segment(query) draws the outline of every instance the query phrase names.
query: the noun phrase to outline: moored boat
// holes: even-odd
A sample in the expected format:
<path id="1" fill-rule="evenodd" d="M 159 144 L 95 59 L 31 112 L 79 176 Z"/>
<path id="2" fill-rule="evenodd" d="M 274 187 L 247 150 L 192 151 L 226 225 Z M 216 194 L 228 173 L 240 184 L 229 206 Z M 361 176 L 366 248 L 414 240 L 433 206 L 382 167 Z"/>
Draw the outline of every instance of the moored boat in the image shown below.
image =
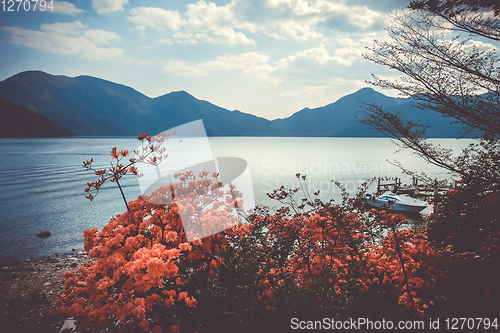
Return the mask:
<path id="1" fill-rule="evenodd" d="M 418 213 L 427 207 L 429 205 L 424 201 L 413 198 L 406 194 L 397 195 L 391 192 L 386 192 L 379 196 L 377 198 L 371 194 L 366 194 L 367 201 L 374 207 L 381 207 L 386 205 L 388 210 L 399 212 Z"/>

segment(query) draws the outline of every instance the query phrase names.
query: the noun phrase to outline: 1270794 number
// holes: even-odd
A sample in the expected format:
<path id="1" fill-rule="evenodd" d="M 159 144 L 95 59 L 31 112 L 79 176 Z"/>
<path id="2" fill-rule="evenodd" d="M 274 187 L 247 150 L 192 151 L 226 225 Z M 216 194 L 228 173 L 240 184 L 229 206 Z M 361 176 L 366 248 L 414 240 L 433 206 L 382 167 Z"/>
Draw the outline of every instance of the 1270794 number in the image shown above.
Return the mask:
<path id="1" fill-rule="evenodd" d="M 54 11 L 54 5 L 53 0 L 0 0 L 1 8 L 4 12 L 25 11 L 25 12 L 38 10 L 41 11 Z"/>
<path id="2" fill-rule="evenodd" d="M 448 318 L 445 320 L 446 324 L 446 328 L 450 330 L 462 330 L 466 329 L 473 330 L 486 330 L 490 329 L 497 330 L 498 328 L 498 323 L 497 318 L 492 319 L 488 318 Z"/>

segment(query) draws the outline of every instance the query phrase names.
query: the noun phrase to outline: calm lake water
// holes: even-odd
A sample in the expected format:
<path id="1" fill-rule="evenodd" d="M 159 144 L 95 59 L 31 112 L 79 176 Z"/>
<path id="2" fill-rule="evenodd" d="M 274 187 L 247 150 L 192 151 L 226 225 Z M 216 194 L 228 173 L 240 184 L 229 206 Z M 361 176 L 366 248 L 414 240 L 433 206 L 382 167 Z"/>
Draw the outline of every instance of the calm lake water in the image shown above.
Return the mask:
<path id="1" fill-rule="evenodd" d="M 138 147 L 138 140 L 131 138 L 107 138 L 20 139 L 0 139 L 0 153 L 2 157 L 2 170 L 0 174 L 0 259 L 20 259 L 68 252 L 83 248 L 83 230 L 94 227 L 102 228 L 112 216 L 124 212 L 126 208 L 115 184 L 106 182 L 94 202 L 87 200 L 83 191 L 87 183 L 95 180 L 96 176 L 82 168 L 82 161 L 94 158 L 96 167 L 109 167 L 111 146 L 132 151 Z M 297 188 L 296 173 L 307 174 L 310 193 L 320 190 L 323 199 L 340 199 L 340 192 L 330 180 L 340 180 L 352 194 L 359 184 L 370 178 L 402 176 L 399 169 L 387 161 L 398 160 L 408 169 L 426 172 L 430 176 L 442 179 L 449 176 L 406 151 L 395 153 L 397 147 L 387 138 L 287 138 L 236 137 L 209 138 L 213 156 L 240 157 L 247 161 L 251 176 L 256 204 L 278 206 L 265 194 L 282 185 Z M 122 181 L 127 200 L 135 199 L 140 193 L 138 180 L 132 175 Z M 458 152 L 473 140 L 435 139 L 431 141 Z M 38 238 L 35 234 L 48 229 L 53 235 L 45 239 Z M 407 176 L 402 182 L 411 183 L 411 179 Z"/>

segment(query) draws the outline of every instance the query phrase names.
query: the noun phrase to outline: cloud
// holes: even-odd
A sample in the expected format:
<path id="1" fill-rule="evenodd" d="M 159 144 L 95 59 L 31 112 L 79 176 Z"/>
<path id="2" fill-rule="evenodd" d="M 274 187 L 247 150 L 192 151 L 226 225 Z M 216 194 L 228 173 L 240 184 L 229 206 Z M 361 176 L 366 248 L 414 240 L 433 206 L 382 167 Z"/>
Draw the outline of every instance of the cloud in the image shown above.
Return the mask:
<path id="1" fill-rule="evenodd" d="M 85 12 L 84 10 L 78 8 L 73 4 L 69 2 L 65 1 L 55 1 L 53 2 L 54 8 L 50 11 L 52 12 L 60 14 L 71 15 L 76 15 Z M 38 7 L 40 10 L 40 5 Z"/>
<path id="2" fill-rule="evenodd" d="M 217 44 L 255 44 L 255 40 L 248 38 L 244 33 L 234 30 L 241 28 L 231 11 L 229 6 L 218 6 L 213 3 L 206 4 L 203 0 L 193 4 L 188 4 L 183 19 L 177 11 L 172 11 L 159 8 L 147 7 L 138 7 L 130 10 L 128 19 L 134 23 L 138 29 L 143 29 L 147 27 L 156 29 L 163 32 L 168 28 L 173 31 L 172 37 L 176 42 L 187 45 L 192 45 L 200 43 Z"/>
<path id="3" fill-rule="evenodd" d="M 114 32 L 107 31 L 101 30 L 87 30 L 84 32 L 84 36 L 91 41 L 96 44 L 108 44 L 111 42 L 109 41 L 118 40 L 121 38 Z"/>
<path id="4" fill-rule="evenodd" d="M 291 20 L 284 20 L 282 21 L 278 21 L 272 24 L 266 28 L 261 26 L 260 30 L 261 30 L 268 35 L 277 39 L 287 39 L 287 37 L 297 40 L 301 41 L 316 40 L 322 38 L 323 34 L 317 31 L 314 26 L 311 22 L 302 22 Z"/>
<path id="5" fill-rule="evenodd" d="M 266 64 L 270 57 L 262 53 L 252 52 L 248 52 L 240 55 L 227 54 L 220 56 L 215 60 L 204 62 L 205 63 L 191 64 L 178 60 L 171 60 L 163 67 L 163 71 L 168 74 L 179 76 L 198 77 L 208 76 L 211 71 L 241 71 L 250 77 L 257 77 L 262 79 L 266 79 L 266 72 L 269 73 L 275 70 Z"/>
<path id="6" fill-rule="evenodd" d="M 279 85 L 283 80 L 280 78 L 273 75 L 277 68 L 269 64 L 261 64 L 259 65 L 253 65 L 248 67 L 244 70 L 244 74 L 249 77 L 259 79 L 268 83 L 275 86 Z"/>
<path id="7" fill-rule="evenodd" d="M 220 56 L 215 60 L 206 62 L 200 65 L 203 68 L 208 71 L 217 70 L 231 70 L 244 69 L 250 66 L 267 62 L 269 60 L 269 56 L 260 53 L 254 52 L 249 52 L 239 55 L 225 54 L 227 55 Z"/>
<path id="8" fill-rule="evenodd" d="M 360 58 L 361 54 L 364 49 L 348 48 L 344 48 L 336 49 L 331 56 L 322 44 L 314 48 L 300 51 L 295 54 L 282 59 L 276 62 L 276 67 L 284 74 L 288 75 L 293 74 L 297 77 L 313 77 L 318 80 L 324 77 L 330 77 L 342 67 L 349 67 L 355 60 Z"/>
<path id="9" fill-rule="evenodd" d="M 160 43 L 170 45 L 174 44 L 173 43 L 170 39 L 158 39 L 157 41 Z"/>
<path id="10" fill-rule="evenodd" d="M 268 55 L 256 52 L 249 52 L 238 55 L 226 54 L 210 61 L 199 63 L 190 63 L 178 59 L 169 61 L 163 68 L 164 73 L 178 76 L 197 77 L 207 76 L 213 71 L 241 71 L 245 76 L 259 79 L 273 85 L 278 85 L 284 81 L 290 84 L 301 84 L 310 85 L 312 81 L 322 82 L 330 81 L 332 77 L 344 76 L 349 71 L 358 73 L 350 67 L 356 62 L 360 60 L 364 48 L 348 47 L 339 48 L 329 53 L 323 44 L 319 46 L 301 51 L 272 63 Z"/>
<path id="11" fill-rule="evenodd" d="M 241 0 L 235 0 L 220 6 L 214 3 L 201 0 L 195 3 L 188 4 L 184 13 L 149 7 L 140 7 L 130 10 L 129 20 L 135 24 L 137 29 L 154 28 L 171 35 L 172 40 L 182 44 L 191 45 L 202 43 L 213 44 L 256 44 L 251 34 L 262 34 L 279 40 L 318 41 L 335 33 L 342 32 L 351 32 L 366 33 L 374 31 L 381 31 L 386 24 L 387 16 L 369 5 L 358 2 L 358 5 L 353 5 L 342 0 L 255 0 L 251 1 Z M 165 31 L 165 26 L 173 31 Z"/>
<path id="12" fill-rule="evenodd" d="M 293 55 L 282 59 L 277 62 L 278 69 L 277 74 L 288 82 L 298 85 L 310 85 L 323 82 L 326 83 L 332 80 L 344 79 L 349 80 L 365 80 L 370 78 L 370 74 L 376 70 L 375 65 L 363 58 L 362 54 L 367 50 L 363 47 L 348 46 L 337 48 L 331 46 L 319 45 L 319 46 L 305 50 L 300 51 Z"/>
<path id="13" fill-rule="evenodd" d="M 99 14 L 103 14 L 110 13 L 118 11 L 122 11 L 124 10 L 123 6 L 124 4 L 128 4 L 128 0 L 92 0 L 92 5 L 95 11 Z"/>
<path id="14" fill-rule="evenodd" d="M 172 30 L 177 30 L 181 23 L 181 19 L 180 14 L 176 11 L 165 10 L 160 8 L 146 7 L 138 7 L 130 10 L 130 16 L 127 18 L 131 21 L 138 27 L 144 28 L 149 27 L 155 28 L 160 31 L 164 31 L 164 28 L 168 28 Z"/>
<path id="15" fill-rule="evenodd" d="M 42 24 L 39 28 L 48 34 L 57 36 L 68 35 L 79 35 L 86 28 L 80 21 L 76 21 L 71 23 L 61 23 L 57 22 L 52 24 Z M 28 29 L 23 31 L 29 31 Z"/>
<path id="16" fill-rule="evenodd" d="M 349 32 L 358 31 L 367 31 L 382 30 L 385 15 L 364 5 L 354 5 L 343 1 L 321 0 L 310 1 L 300 0 L 256 0 L 252 1 L 232 0 L 231 9 L 240 20 L 255 26 L 255 31 L 262 32 L 271 37 L 279 39 L 293 39 L 302 41 L 311 40 L 318 40 L 331 34 L 332 30 Z"/>
<path id="17" fill-rule="evenodd" d="M 116 33 L 102 30 L 89 30 L 79 21 L 68 23 L 61 23 L 45 24 L 41 25 L 39 31 L 25 30 L 18 27 L 3 27 L 0 29 L 11 33 L 11 42 L 17 45 L 21 45 L 39 50 L 56 54 L 79 56 L 89 60 L 116 59 L 124 61 L 131 61 L 131 59 L 123 56 L 123 50 L 118 48 L 110 47 L 100 47 L 101 44 L 107 44 L 120 38 Z"/>
<path id="18" fill-rule="evenodd" d="M 472 47 L 474 47 L 480 51 L 488 52 L 495 51 L 496 51 L 496 46 L 490 43 L 485 43 L 480 41 L 474 40 L 470 40 L 467 42 L 467 46 Z"/>
<path id="19" fill-rule="evenodd" d="M 213 44 L 255 44 L 254 40 L 247 37 L 244 33 L 235 31 L 235 29 L 245 29 L 244 24 L 236 19 L 231 9 L 231 4 L 223 6 L 218 6 L 212 2 L 208 4 L 202 0 L 194 4 L 188 4 L 185 14 L 185 19 L 182 26 L 185 31 L 193 35 L 191 38 L 198 42 Z"/>
<path id="20" fill-rule="evenodd" d="M 201 69 L 199 65 L 191 65 L 187 63 L 180 60 L 171 60 L 164 65 L 162 69 L 165 73 L 177 76 L 200 77 L 206 76 L 209 74 L 205 70 Z"/>

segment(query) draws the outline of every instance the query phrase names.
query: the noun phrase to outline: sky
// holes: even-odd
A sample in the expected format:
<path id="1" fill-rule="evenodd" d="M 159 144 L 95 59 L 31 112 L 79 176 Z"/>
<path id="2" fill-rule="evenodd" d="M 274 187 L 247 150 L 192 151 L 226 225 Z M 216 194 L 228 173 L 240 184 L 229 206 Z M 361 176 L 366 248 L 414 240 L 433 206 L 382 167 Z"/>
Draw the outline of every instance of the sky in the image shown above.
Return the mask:
<path id="1" fill-rule="evenodd" d="M 390 25 L 389 12 L 408 6 L 409 0 L 382 0 L 372 1 L 350 0 L 254 0 L 192 1 L 168 0 L 109 0 L 33 1 L 16 2 L 11 6 L 12 0 L 0 1 L 0 81 L 27 70 L 40 70 L 50 74 L 72 76 L 89 75 L 129 86 L 152 98 L 176 91 L 183 90 L 198 98 L 230 110 L 238 110 L 269 119 L 284 118 L 306 107 L 313 108 L 327 105 L 346 95 L 368 86 L 367 82 L 373 73 L 386 77 L 398 75 L 363 58 L 374 39 L 383 40 L 387 38 L 384 28 Z M 384 95 L 397 96 L 396 92 L 384 90 Z"/>

